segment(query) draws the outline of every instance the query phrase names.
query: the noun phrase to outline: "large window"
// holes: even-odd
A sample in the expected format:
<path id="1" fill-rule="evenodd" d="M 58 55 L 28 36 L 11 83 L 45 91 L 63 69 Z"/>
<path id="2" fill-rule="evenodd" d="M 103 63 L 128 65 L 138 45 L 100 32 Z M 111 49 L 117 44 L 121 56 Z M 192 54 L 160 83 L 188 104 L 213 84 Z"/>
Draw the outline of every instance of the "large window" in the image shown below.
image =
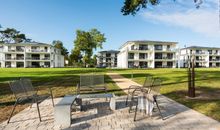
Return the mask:
<path id="1" fill-rule="evenodd" d="M 145 53 L 139 53 L 139 59 L 147 59 L 147 54 Z"/>
<path id="2" fill-rule="evenodd" d="M 16 65 L 17 68 L 23 68 L 24 66 L 24 62 L 17 62 Z"/>
<path id="3" fill-rule="evenodd" d="M 168 68 L 172 68 L 173 66 L 173 62 L 167 62 L 167 66 Z"/>
<path id="4" fill-rule="evenodd" d="M 162 59 L 162 53 L 155 53 L 155 59 Z"/>
<path id="5" fill-rule="evenodd" d="M 168 59 L 173 59 L 173 53 L 168 53 L 167 56 Z"/>
<path id="6" fill-rule="evenodd" d="M 128 63 L 128 68 L 134 68 L 134 62 L 130 61 Z"/>
<path id="7" fill-rule="evenodd" d="M 139 67 L 142 68 L 147 68 L 148 67 L 148 63 L 146 62 L 139 62 Z"/>
<path id="8" fill-rule="evenodd" d="M 134 53 L 128 53 L 128 59 L 134 59 Z"/>
<path id="9" fill-rule="evenodd" d="M 162 45 L 155 45 L 155 50 L 162 50 Z"/>
<path id="10" fill-rule="evenodd" d="M 139 50 L 148 50 L 148 45 L 146 45 L 140 44 L 139 46 Z"/>

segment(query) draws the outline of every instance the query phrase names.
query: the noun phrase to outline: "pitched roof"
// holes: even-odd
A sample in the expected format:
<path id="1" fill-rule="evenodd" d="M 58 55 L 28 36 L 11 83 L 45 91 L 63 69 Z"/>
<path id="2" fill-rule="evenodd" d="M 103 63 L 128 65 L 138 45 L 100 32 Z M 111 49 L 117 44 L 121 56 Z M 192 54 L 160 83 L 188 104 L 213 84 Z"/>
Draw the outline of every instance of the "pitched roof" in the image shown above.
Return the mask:
<path id="1" fill-rule="evenodd" d="M 7 45 L 11 46 L 12 45 L 30 45 L 43 46 L 53 46 L 50 44 L 43 43 L 37 42 L 29 42 L 25 43 L 3 43 L 3 45 Z"/>
<path id="2" fill-rule="evenodd" d="M 182 48 L 183 49 L 220 49 L 220 48 L 216 47 L 211 47 L 197 46 L 188 46 L 190 47 Z"/>
<path id="3" fill-rule="evenodd" d="M 122 45 L 119 49 L 120 49 L 127 45 L 127 44 L 134 43 L 139 43 L 144 44 L 148 43 L 155 44 L 178 44 L 178 42 L 174 42 L 162 41 L 158 41 L 144 40 L 136 40 L 132 41 L 128 41 Z"/>

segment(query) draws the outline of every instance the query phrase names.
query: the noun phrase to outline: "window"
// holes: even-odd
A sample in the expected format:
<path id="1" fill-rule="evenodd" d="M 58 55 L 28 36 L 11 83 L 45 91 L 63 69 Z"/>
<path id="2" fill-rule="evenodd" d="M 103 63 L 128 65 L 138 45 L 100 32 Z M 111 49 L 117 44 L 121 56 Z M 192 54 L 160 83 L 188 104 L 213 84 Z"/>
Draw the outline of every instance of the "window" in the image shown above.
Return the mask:
<path id="1" fill-rule="evenodd" d="M 209 54 L 212 54 L 212 50 L 208 50 Z"/>
<path id="2" fill-rule="evenodd" d="M 134 62 L 129 61 L 128 64 L 128 68 L 134 68 Z"/>
<path id="3" fill-rule="evenodd" d="M 145 53 L 139 53 L 139 59 L 147 59 L 147 54 Z"/>
<path id="4" fill-rule="evenodd" d="M 155 59 L 162 59 L 162 53 L 155 53 Z"/>
<path id="5" fill-rule="evenodd" d="M 134 59 L 134 53 L 128 53 L 128 59 Z"/>
<path id="6" fill-rule="evenodd" d="M 148 45 L 144 45 L 140 44 L 139 46 L 139 50 L 148 50 Z"/>
<path id="7" fill-rule="evenodd" d="M 148 67 L 148 63 L 146 62 L 139 62 L 139 67 L 142 68 L 147 68 Z"/>
<path id="8" fill-rule="evenodd" d="M 155 50 L 162 50 L 162 45 L 155 45 Z"/>
<path id="9" fill-rule="evenodd" d="M 168 59 L 173 59 L 173 53 L 168 53 L 167 56 Z"/>
<path id="10" fill-rule="evenodd" d="M 131 47 L 131 50 L 135 50 L 135 46 L 133 44 Z"/>

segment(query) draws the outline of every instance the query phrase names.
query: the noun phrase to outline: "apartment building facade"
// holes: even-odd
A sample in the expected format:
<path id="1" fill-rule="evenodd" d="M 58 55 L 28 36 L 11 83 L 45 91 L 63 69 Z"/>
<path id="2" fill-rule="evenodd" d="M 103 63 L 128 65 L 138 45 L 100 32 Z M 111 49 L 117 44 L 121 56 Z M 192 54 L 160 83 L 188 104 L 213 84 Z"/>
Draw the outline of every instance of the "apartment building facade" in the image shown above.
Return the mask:
<path id="1" fill-rule="evenodd" d="M 39 67 L 52 67 L 50 68 L 57 67 L 64 67 L 64 56 L 62 55 L 60 50 L 53 47 L 52 45 L 43 43 L 38 43 L 34 42 L 32 43 L 16 43 L 12 44 L 3 43 L 5 44 L 0 44 L 0 66 L 3 68 L 20 68 Z"/>
<path id="2" fill-rule="evenodd" d="M 106 51 L 102 51 L 98 52 L 97 57 L 97 67 L 105 68 L 106 67 L 112 68 L 117 67 L 117 55 L 119 52 L 120 51 L 112 50 L 108 50 Z"/>
<path id="3" fill-rule="evenodd" d="M 212 47 L 207 47 L 195 46 L 191 46 L 186 48 L 180 49 L 179 55 L 180 55 L 179 61 L 180 67 L 187 67 L 187 61 L 194 58 L 195 66 L 196 67 L 220 67 L 220 48 Z"/>
<path id="4" fill-rule="evenodd" d="M 124 44 L 120 47 L 120 51 L 118 54 L 118 68 L 175 68 L 177 63 L 176 56 L 176 48 L 177 42 L 173 42 L 153 41 L 147 41 L 143 40 L 145 41 L 129 41 Z"/>

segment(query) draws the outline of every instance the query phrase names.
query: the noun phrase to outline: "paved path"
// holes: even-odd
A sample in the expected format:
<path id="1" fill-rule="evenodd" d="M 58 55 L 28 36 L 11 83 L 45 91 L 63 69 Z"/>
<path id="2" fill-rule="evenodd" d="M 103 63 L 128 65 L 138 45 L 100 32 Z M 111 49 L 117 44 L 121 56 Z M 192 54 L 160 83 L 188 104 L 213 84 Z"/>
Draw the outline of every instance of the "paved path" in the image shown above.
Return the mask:
<path id="1" fill-rule="evenodd" d="M 123 90 L 124 90 L 125 94 L 126 93 L 129 91 L 125 91 L 129 88 L 130 85 L 134 85 L 141 86 L 139 84 L 129 79 L 125 78 L 122 76 L 116 73 L 107 73 L 107 74 L 117 85 L 118 86 Z"/>
<path id="2" fill-rule="evenodd" d="M 35 104 L 32 108 L 29 107 L 12 117 L 11 123 L 7 124 L 6 121 L 0 124 L 0 130 L 58 130 L 62 129 L 67 130 L 220 130 L 220 123 L 206 116 L 184 106 L 170 99 L 163 96 L 159 97 L 159 104 L 161 107 L 165 120 L 161 119 L 156 108 L 151 118 L 139 112 L 137 117 L 138 121 L 133 122 L 134 112 L 130 113 L 128 112 L 128 108 L 125 104 L 125 100 L 126 96 L 117 98 L 116 111 L 110 111 L 108 103 L 104 99 L 92 100 L 87 106 L 86 111 L 80 112 L 72 112 L 72 122 L 70 128 L 62 128 L 61 126 L 54 124 L 54 114 L 52 104 L 50 99 L 43 101 L 40 105 L 40 109 L 42 116 L 42 122 L 39 121 Z M 110 76 L 122 89 L 127 88 L 131 84 L 135 83 L 116 74 L 111 74 Z M 59 102 L 62 98 L 55 98 L 55 104 Z"/>

